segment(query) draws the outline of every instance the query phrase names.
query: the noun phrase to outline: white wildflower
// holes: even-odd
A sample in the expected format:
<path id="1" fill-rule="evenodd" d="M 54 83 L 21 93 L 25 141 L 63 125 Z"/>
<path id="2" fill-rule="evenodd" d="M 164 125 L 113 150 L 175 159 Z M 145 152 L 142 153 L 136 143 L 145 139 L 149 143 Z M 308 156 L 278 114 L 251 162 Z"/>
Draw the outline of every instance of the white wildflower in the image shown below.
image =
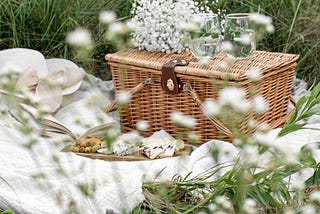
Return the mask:
<path id="1" fill-rule="evenodd" d="M 267 25 L 272 24 L 272 18 L 270 16 L 262 15 L 264 14 L 255 13 L 251 13 L 250 16 L 250 20 L 258 24 Z"/>
<path id="2" fill-rule="evenodd" d="M 311 200 L 317 203 L 320 203 L 320 191 L 313 191 L 310 195 L 309 197 L 310 199 Z"/>
<path id="3" fill-rule="evenodd" d="M 227 87 L 219 91 L 219 96 L 218 101 L 221 106 L 228 106 L 239 112 L 244 113 L 248 112 L 250 108 L 250 104 L 246 98 L 246 93 L 243 89 L 231 86 L 232 87 Z"/>
<path id="4" fill-rule="evenodd" d="M 266 111 L 267 113 L 268 107 L 269 109 L 268 104 L 267 102 L 262 96 L 258 95 L 254 97 L 253 96 L 252 103 L 253 111 L 258 114 L 260 115 L 265 113 Z"/>
<path id="5" fill-rule="evenodd" d="M 117 97 L 118 99 L 118 104 L 121 105 L 126 105 L 130 102 L 131 98 L 131 93 L 130 95 L 129 91 L 125 90 L 121 90 L 121 92 L 120 90 Z"/>
<path id="6" fill-rule="evenodd" d="M 275 25 L 270 24 L 266 26 L 266 31 L 269 33 L 273 33 L 275 29 L 274 26 Z"/>
<path id="7" fill-rule="evenodd" d="M 300 213 L 305 214 L 317 214 L 317 209 L 315 208 L 316 207 L 310 204 L 308 204 L 304 206 L 301 210 L 302 212 Z"/>
<path id="8" fill-rule="evenodd" d="M 90 32 L 87 30 L 83 28 L 79 28 L 69 33 L 68 34 L 66 39 L 69 44 L 77 46 L 90 46 L 92 45 L 92 41 Z"/>
<path id="9" fill-rule="evenodd" d="M 253 38 L 252 37 L 250 34 L 244 34 L 240 35 L 240 37 L 235 37 L 234 40 L 241 43 L 245 45 L 250 45 L 252 41 Z"/>
<path id="10" fill-rule="evenodd" d="M 180 112 L 175 111 L 170 114 L 170 118 L 172 122 L 177 124 L 183 127 L 192 129 L 193 128 L 197 125 L 196 119 L 190 116 L 184 115 L 184 114 Z"/>
<path id="11" fill-rule="evenodd" d="M 244 145 L 240 153 L 241 156 L 240 157 L 242 163 L 246 165 L 256 165 L 258 162 L 259 161 L 258 148 L 256 145 Z"/>
<path id="12" fill-rule="evenodd" d="M 127 27 L 125 23 L 119 22 L 115 22 L 111 24 L 110 25 L 108 29 L 108 33 L 113 34 L 119 35 L 124 34 L 127 32 Z"/>
<path id="13" fill-rule="evenodd" d="M 253 199 L 248 198 L 246 199 L 245 200 L 243 205 L 243 209 L 246 214 L 255 214 L 257 212 L 256 207 L 257 204 L 256 203 Z"/>
<path id="14" fill-rule="evenodd" d="M 282 154 L 282 160 L 289 164 L 296 164 L 299 160 L 299 152 L 295 150 L 287 144 L 281 143 L 277 144 L 272 145 L 276 148 L 276 150 Z"/>
<path id="15" fill-rule="evenodd" d="M 227 41 L 223 41 L 225 42 L 222 42 L 221 46 L 221 50 L 225 51 L 226 52 L 231 52 L 233 50 L 233 46 L 231 42 Z"/>
<path id="16" fill-rule="evenodd" d="M 266 146 L 270 146 L 274 145 L 274 142 L 276 138 L 271 132 L 256 132 L 252 137 L 253 140 L 259 144 Z"/>
<path id="17" fill-rule="evenodd" d="M 262 73 L 260 69 L 255 68 L 250 70 L 249 70 L 247 74 L 247 78 L 252 81 L 255 82 L 259 81 L 259 79 L 260 81 L 262 77 Z"/>
<path id="18" fill-rule="evenodd" d="M 215 63 L 215 67 L 217 67 L 217 69 L 222 70 L 226 70 L 228 67 L 229 66 L 227 62 L 223 61 L 219 61 Z"/>
<path id="19" fill-rule="evenodd" d="M 220 107 L 217 102 L 216 102 L 212 99 L 206 99 L 204 102 L 204 114 L 210 116 L 216 116 L 218 115 L 220 111 Z"/>
<path id="20" fill-rule="evenodd" d="M 201 137 L 200 135 L 195 133 L 196 132 L 189 132 L 188 134 L 188 138 L 191 142 L 195 142 L 195 143 L 200 141 Z"/>
<path id="21" fill-rule="evenodd" d="M 204 66 L 208 66 L 208 63 L 210 59 L 209 57 L 200 57 L 199 61 L 200 65 Z"/>
<path id="22" fill-rule="evenodd" d="M 111 11 L 102 11 L 101 13 L 100 11 L 99 17 L 99 21 L 104 24 L 110 24 L 116 20 L 116 16 L 115 12 Z"/>
<path id="23" fill-rule="evenodd" d="M 149 121 L 142 120 L 140 121 L 138 121 L 136 125 L 136 129 L 139 131 L 147 131 L 150 126 L 148 122 Z"/>
<path id="24" fill-rule="evenodd" d="M 224 196 L 217 196 L 215 199 L 216 203 L 222 207 L 222 208 L 226 209 L 230 209 L 232 206 L 231 202 Z"/>
<path id="25" fill-rule="evenodd" d="M 190 23 L 193 15 L 199 13 L 200 9 L 193 0 L 179 0 L 174 2 L 171 0 L 151 1 L 141 0 L 136 0 L 132 6 L 133 8 L 132 12 L 134 15 L 133 19 L 136 21 L 137 25 L 133 34 L 135 45 L 141 50 L 156 51 L 160 51 L 168 53 L 178 52 L 179 53 L 187 48 L 187 44 L 182 44 L 181 41 L 185 38 L 191 37 L 189 33 L 182 28 Z"/>

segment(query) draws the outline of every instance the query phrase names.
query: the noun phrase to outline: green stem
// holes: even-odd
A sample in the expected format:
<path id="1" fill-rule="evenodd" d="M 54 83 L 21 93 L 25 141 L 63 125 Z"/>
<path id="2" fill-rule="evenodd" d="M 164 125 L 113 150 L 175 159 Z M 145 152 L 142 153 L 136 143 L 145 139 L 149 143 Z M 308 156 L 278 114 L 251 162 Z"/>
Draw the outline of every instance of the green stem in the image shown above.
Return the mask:
<path id="1" fill-rule="evenodd" d="M 302 1 L 303 0 L 299 0 L 299 2 L 297 8 L 295 12 L 294 17 L 291 24 L 289 31 L 289 32 L 286 43 L 285 47 L 284 52 L 287 53 L 290 39 L 293 29 L 295 23 L 297 18 L 298 12 L 300 8 Z"/>
<path id="2" fill-rule="evenodd" d="M 204 199 L 200 202 L 198 203 L 194 206 L 183 213 L 184 214 L 191 213 L 197 209 L 198 208 L 204 205 L 213 197 L 215 193 L 211 193 L 208 197 Z"/>

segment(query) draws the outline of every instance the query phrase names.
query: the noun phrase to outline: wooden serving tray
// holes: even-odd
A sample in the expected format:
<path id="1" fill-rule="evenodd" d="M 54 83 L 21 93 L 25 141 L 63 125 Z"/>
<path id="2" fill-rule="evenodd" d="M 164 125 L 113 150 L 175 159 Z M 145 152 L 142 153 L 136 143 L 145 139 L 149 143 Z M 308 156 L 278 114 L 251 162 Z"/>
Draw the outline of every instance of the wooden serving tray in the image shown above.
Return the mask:
<path id="1" fill-rule="evenodd" d="M 76 153 L 77 155 L 93 159 L 98 159 L 106 161 L 144 161 L 157 160 L 155 159 L 151 159 L 145 156 L 139 152 L 133 154 L 124 156 L 111 155 L 98 153 Z M 173 157 L 181 156 L 185 156 L 190 155 L 190 154 L 193 150 L 193 147 L 190 145 L 185 145 L 185 147 L 184 149 L 177 152 Z"/>

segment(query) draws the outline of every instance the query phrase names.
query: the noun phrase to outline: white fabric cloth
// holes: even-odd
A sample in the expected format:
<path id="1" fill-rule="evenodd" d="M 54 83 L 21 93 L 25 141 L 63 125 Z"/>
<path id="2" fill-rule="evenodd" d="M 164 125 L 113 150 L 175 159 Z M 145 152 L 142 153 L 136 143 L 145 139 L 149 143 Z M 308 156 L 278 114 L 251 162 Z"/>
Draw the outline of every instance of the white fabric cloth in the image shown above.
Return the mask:
<path id="1" fill-rule="evenodd" d="M 150 161 L 120 162 L 109 162 L 81 157 L 71 153 L 65 153 L 59 152 L 64 144 L 55 145 L 56 139 L 49 139 L 36 136 L 38 143 L 33 146 L 31 151 L 24 146 L 29 140 L 15 129 L 6 126 L 12 122 L 10 118 L 2 118 L 0 129 L 0 207 L 13 209 L 16 213 L 49 214 L 63 213 L 72 203 L 83 213 L 106 213 L 106 210 L 112 210 L 117 213 L 124 211 L 130 211 L 137 205 L 144 200 L 142 189 L 143 182 L 160 181 L 169 181 L 176 175 L 186 176 L 191 171 L 194 178 L 217 164 L 211 157 L 210 150 L 213 146 L 217 146 L 225 153 L 218 157 L 218 163 L 231 164 L 239 151 L 234 145 L 221 141 L 211 141 L 197 148 L 190 156 L 169 158 Z M 298 151 L 303 145 L 320 140 L 320 131 L 310 130 L 301 130 L 278 139 L 276 143 L 287 145 L 292 151 Z M 73 101 L 86 96 L 91 85 L 103 85 L 99 87 L 106 94 L 113 96 L 113 87 L 111 81 L 104 82 L 89 75 L 89 80 L 95 84 L 84 83 L 77 92 L 67 96 Z M 94 194 L 86 196 L 81 192 L 79 187 L 88 184 L 88 193 L 95 189 Z M 312 171 L 308 170 L 303 175 L 304 180 L 312 175 Z M 309 124 L 313 127 L 320 128 L 320 123 Z M 265 156 L 260 162 L 266 162 L 269 157 Z M 320 162 L 320 154 L 316 153 L 316 159 Z M 300 175 L 291 179 L 301 179 Z M 274 130 L 274 136 L 280 130 Z"/>

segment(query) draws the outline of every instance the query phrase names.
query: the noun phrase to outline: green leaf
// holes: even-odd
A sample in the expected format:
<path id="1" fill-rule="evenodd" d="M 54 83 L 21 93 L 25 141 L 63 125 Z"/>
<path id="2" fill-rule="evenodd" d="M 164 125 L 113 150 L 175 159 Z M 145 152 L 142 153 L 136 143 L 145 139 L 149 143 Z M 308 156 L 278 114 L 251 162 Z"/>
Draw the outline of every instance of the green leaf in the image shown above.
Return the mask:
<path id="1" fill-rule="evenodd" d="M 301 123 L 303 124 L 292 124 L 289 126 L 285 127 L 284 126 L 281 130 L 278 135 L 279 136 L 283 136 L 292 132 L 299 130 L 307 124 L 305 123 Z"/>

